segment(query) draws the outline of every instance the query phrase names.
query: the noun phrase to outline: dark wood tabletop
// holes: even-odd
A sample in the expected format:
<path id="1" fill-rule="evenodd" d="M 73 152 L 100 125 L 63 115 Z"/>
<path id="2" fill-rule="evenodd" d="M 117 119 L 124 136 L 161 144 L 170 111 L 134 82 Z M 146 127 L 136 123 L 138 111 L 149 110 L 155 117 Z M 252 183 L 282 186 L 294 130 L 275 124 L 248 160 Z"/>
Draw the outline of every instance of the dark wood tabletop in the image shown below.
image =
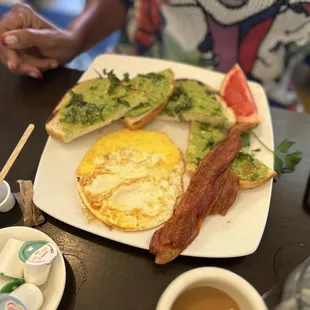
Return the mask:
<path id="1" fill-rule="evenodd" d="M 59 309 L 154 310 L 160 295 L 172 280 L 185 271 L 199 266 L 216 266 L 225 268 L 237 273 L 247 280 L 262 294 L 286 277 L 290 271 L 310 254 L 310 205 L 308 210 L 305 203 L 307 185 L 310 169 L 310 116 L 279 110 L 271 109 L 276 144 L 286 138 L 296 141 L 296 146 L 303 154 L 303 160 L 293 174 L 285 175 L 274 185 L 268 222 L 260 246 L 255 253 L 247 257 L 228 259 L 216 259 L 180 257 L 171 263 L 164 266 L 156 266 L 153 258 L 147 251 L 120 244 L 69 226 L 47 215 L 47 222 L 37 228 L 48 234 L 58 245 L 66 258 L 67 276 L 66 290 Z M 47 137 L 44 127 L 45 121 L 58 101 L 67 89 L 74 85 L 80 76 L 81 72 L 64 69 L 60 69 L 46 74 L 43 80 L 39 81 L 13 75 L 0 65 L 0 167 L 4 164 L 27 125 L 31 122 L 36 125 L 35 131 L 6 178 L 15 192 L 19 190 L 15 180 L 22 179 L 34 179 L 37 168 Z M 0 228 L 22 224 L 20 208 L 16 206 L 9 213 L 0 213 Z"/>

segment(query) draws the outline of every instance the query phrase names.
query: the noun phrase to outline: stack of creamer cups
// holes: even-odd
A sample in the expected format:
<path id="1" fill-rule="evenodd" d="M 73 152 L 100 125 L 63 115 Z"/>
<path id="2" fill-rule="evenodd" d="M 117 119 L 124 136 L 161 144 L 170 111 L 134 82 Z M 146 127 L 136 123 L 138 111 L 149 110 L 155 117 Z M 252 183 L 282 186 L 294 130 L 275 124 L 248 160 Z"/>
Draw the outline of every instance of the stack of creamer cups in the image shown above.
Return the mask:
<path id="1" fill-rule="evenodd" d="M 52 264 L 57 255 L 57 249 L 53 244 L 45 241 L 30 241 L 26 242 L 11 238 L 7 240 L 7 241 L 4 247 L 0 253 L 0 310 L 20 309 L 21 310 L 38 310 L 42 307 L 44 300 L 40 287 L 47 281 Z"/>

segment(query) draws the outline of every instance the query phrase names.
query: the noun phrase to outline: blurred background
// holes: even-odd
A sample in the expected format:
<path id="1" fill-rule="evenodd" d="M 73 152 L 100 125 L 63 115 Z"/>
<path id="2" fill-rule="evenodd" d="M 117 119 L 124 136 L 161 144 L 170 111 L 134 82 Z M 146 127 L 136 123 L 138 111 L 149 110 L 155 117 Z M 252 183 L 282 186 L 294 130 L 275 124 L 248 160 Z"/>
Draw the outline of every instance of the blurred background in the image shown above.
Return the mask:
<path id="1" fill-rule="evenodd" d="M 293 77 L 293 84 L 289 93 L 285 92 L 285 96 L 292 96 L 294 103 L 287 106 L 280 106 L 273 102 L 269 97 L 270 105 L 281 108 L 284 108 L 293 111 L 310 113 L 310 45 L 307 45 L 299 54 L 293 62 L 294 64 L 291 66 L 290 73 Z M 66 28 L 73 18 L 82 12 L 86 0 L 4 0 L 0 0 L 0 16 L 8 10 L 13 4 L 22 2 L 27 3 L 33 7 L 45 17 L 61 28 Z M 65 66 L 74 69 L 85 71 L 97 55 L 113 51 L 119 37 L 119 33 L 115 33 L 104 40 L 91 49 L 77 57 Z M 284 94 L 278 94 L 283 97 Z"/>
<path id="2" fill-rule="evenodd" d="M 20 3 L 27 3 L 33 7 L 38 11 L 45 17 L 61 28 L 66 28 L 73 18 L 80 14 L 84 7 L 86 0 L 30 0 L 26 1 L 18 0 L 0 0 L 0 16 L 8 10 L 13 4 Z M 96 56 L 99 54 L 110 52 L 112 51 L 118 39 L 119 34 L 115 33 L 91 49 L 77 57 L 65 66 L 74 69 L 82 70 L 86 70 Z"/>

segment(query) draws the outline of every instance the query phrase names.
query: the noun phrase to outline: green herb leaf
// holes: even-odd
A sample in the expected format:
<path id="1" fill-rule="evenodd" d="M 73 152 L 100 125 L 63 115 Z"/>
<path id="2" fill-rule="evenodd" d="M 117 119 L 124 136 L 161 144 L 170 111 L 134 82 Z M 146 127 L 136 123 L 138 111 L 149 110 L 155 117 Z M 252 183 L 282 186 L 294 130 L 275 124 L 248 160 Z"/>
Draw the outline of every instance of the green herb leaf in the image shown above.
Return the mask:
<path id="1" fill-rule="evenodd" d="M 125 82 L 129 82 L 130 79 L 129 74 L 130 73 L 124 73 L 123 77 L 124 75 L 124 80 Z"/>
<path id="2" fill-rule="evenodd" d="M 242 147 L 244 148 L 246 148 L 250 147 L 250 143 L 251 137 L 252 132 L 250 131 L 248 131 L 241 134 L 242 143 Z"/>
<path id="3" fill-rule="evenodd" d="M 124 73 L 123 77 L 124 75 L 124 80 L 125 82 L 129 82 L 130 80 L 130 78 L 129 73 Z"/>
<path id="4" fill-rule="evenodd" d="M 290 148 L 295 144 L 295 142 L 287 140 L 288 139 L 286 139 L 282 141 L 276 149 L 275 152 L 276 152 L 285 153 L 283 154 L 287 153 Z"/>
<path id="5" fill-rule="evenodd" d="M 149 73 L 147 74 L 138 74 L 139 77 L 147 78 L 148 79 L 152 79 L 154 83 L 155 83 L 164 79 L 166 78 L 162 75 L 157 73 Z"/>
<path id="6" fill-rule="evenodd" d="M 196 164 L 199 164 L 202 159 L 203 158 L 197 157 L 196 158 Z"/>
<path id="7" fill-rule="evenodd" d="M 98 86 L 97 85 L 93 85 L 90 87 L 90 91 L 91 89 L 93 91 L 98 89 Z"/>
<path id="8" fill-rule="evenodd" d="M 73 92 L 72 90 L 69 90 L 70 96 L 71 94 L 71 99 L 69 103 L 68 103 L 66 107 L 69 107 L 74 105 L 75 106 L 79 106 L 84 105 L 84 99 L 82 94 Z"/>
<path id="9" fill-rule="evenodd" d="M 285 155 L 284 158 L 285 164 L 287 169 L 291 171 L 291 172 L 295 171 L 295 168 L 297 164 L 301 161 L 302 157 L 302 153 L 298 151 L 295 152 L 290 154 Z"/>
<path id="10" fill-rule="evenodd" d="M 218 95 L 219 93 L 219 91 L 214 90 L 210 89 L 206 89 L 206 94 L 209 95 Z"/>
<path id="11" fill-rule="evenodd" d="M 185 120 L 181 112 L 179 112 L 175 111 L 176 114 L 178 118 L 181 122 L 184 122 Z"/>
<path id="12" fill-rule="evenodd" d="M 175 101 L 179 99 L 182 95 L 187 95 L 187 93 L 185 89 L 181 86 L 176 86 L 178 87 L 175 87 L 173 94 L 171 97 L 171 100 Z"/>
<path id="13" fill-rule="evenodd" d="M 261 149 L 259 148 L 252 150 L 252 152 L 261 152 Z"/>
<path id="14" fill-rule="evenodd" d="M 206 145 L 203 151 L 206 151 L 207 149 L 211 150 L 215 147 L 216 143 L 214 140 L 210 140 Z"/>
<path id="15" fill-rule="evenodd" d="M 274 154 L 275 166 L 274 168 L 277 173 L 278 178 L 280 178 L 283 173 L 290 173 L 295 171 L 295 168 L 298 163 L 302 160 L 302 153 L 298 151 L 291 153 L 287 153 L 290 149 L 295 143 L 294 141 L 290 141 L 287 139 L 283 140 L 273 152 L 269 147 L 268 148 L 265 144 L 253 131 L 252 133 L 265 149 Z"/>
<path id="16" fill-rule="evenodd" d="M 100 72 L 95 69 L 93 69 L 96 74 L 97 74 L 99 78 L 103 78 L 103 76 Z"/>
<path id="17" fill-rule="evenodd" d="M 182 112 L 188 110 L 192 108 L 193 104 L 191 99 L 188 95 L 186 91 L 183 87 L 179 86 L 178 88 L 177 86 L 171 98 L 171 100 L 175 101 L 175 107 L 173 108 L 174 112 L 179 118 L 182 121 L 184 121 L 184 116 L 183 118 Z"/>
<path id="18" fill-rule="evenodd" d="M 109 71 L 109 73 L 105 68 L 103 71 L 104 76 L 105 75 L 106 75 L 110 82 L 110 85 L 108 90 L 108 94 L 114 93 L 113 92 L 116 86 L 120 84 L 121 81 L 120 81 L 114 73 L 114 70 Z"/>
<path id="19" fill-rule="evenodd" d="M 128 101 L 124 99 L 120 98 L 117 98 L 117 103 L 120 104 L 121 104 L 127 107 L 130 107 L 130 105 Z"/>
<path id="20" fill-rule="evenodd" d="M 251 176 L 250 180 L 252 181 L 256 181 L 259 177 L 260 176 L 258 172 L 256 172 Z"/>
<path id="21" fill-rule="evenodd" d="M 70 90 L 71 99 L 69 103 L 65 107 L 62 113 L 62 117 L 61 117 L 60 121 L 72 124 L 75 124 L 79 123 L 83 125 L 90 125 L 94 124 L 97 120 L 102 119 L 103 121 L 102 115 L 102 111 L 105 105 L 98 105 L 91 103 L 85 101 L 82 94 L 76 93 Z"/>
<path id="22" fill-rule="evenodd" d="M 277 176 L 280 178 L 282 173 L 283 165 L 284 167 L 284 162 L 282 158 L 276 155 L 274 156 L 275 164 L 275 171 L 277 172 Z"/>

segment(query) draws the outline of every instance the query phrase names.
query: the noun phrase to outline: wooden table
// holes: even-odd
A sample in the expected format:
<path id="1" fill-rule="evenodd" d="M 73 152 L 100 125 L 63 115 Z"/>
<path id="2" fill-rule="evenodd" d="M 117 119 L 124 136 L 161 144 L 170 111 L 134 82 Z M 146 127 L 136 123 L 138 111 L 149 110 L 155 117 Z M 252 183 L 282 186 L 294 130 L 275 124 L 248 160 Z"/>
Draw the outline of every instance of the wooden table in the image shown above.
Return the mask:
<path id="1" fill-rule="evenodd" d="M 154 310 L 159 297 L 170 281 L 183 272 L 199 266 L 218 266 L 234 271 L 252 283 L 260 293 L 264 293 L 284 277 L 299 263 L 310 254 L 310 217 L 307 209 L 303 205 L 310 168 L 310 116 L 272 109 L 272 114 L 276 144 L 286 137 L 296 141 L 297 147 L 303 154 L 303 160 L 294 174 L 285 175 L 274 186 L 269 217 L 262 241 L 256 253 L 247 257 L 228 259 L 213 259 L 182 257 L 165 266 L 156 266 L 152 255 L 145 251 L 117 243 L 74 228 L 47 216 L 47 223 L 38 228 L 53 238 L 64 254 L 67 264 L 67 281 L 65 293 L 59 309 Z M 48 73 L 42 81 L 38 81 L 14 76 L 0 66 L 0 166 L 3 165 L 26 126 L 31 122 L 36 125 L 36 129 L 7 178 L 14 191 L 18 190 L 16 179 L 34 179 L 39 160 L 47 138 L 44 128 L 45 121 L 64 92 L 76 82 L 81 74 L 81 72 L 63 69 Z M 0 228 L 21 224 L 21 214 L 17 205 L 12 211 L 0 214 Z"/>

